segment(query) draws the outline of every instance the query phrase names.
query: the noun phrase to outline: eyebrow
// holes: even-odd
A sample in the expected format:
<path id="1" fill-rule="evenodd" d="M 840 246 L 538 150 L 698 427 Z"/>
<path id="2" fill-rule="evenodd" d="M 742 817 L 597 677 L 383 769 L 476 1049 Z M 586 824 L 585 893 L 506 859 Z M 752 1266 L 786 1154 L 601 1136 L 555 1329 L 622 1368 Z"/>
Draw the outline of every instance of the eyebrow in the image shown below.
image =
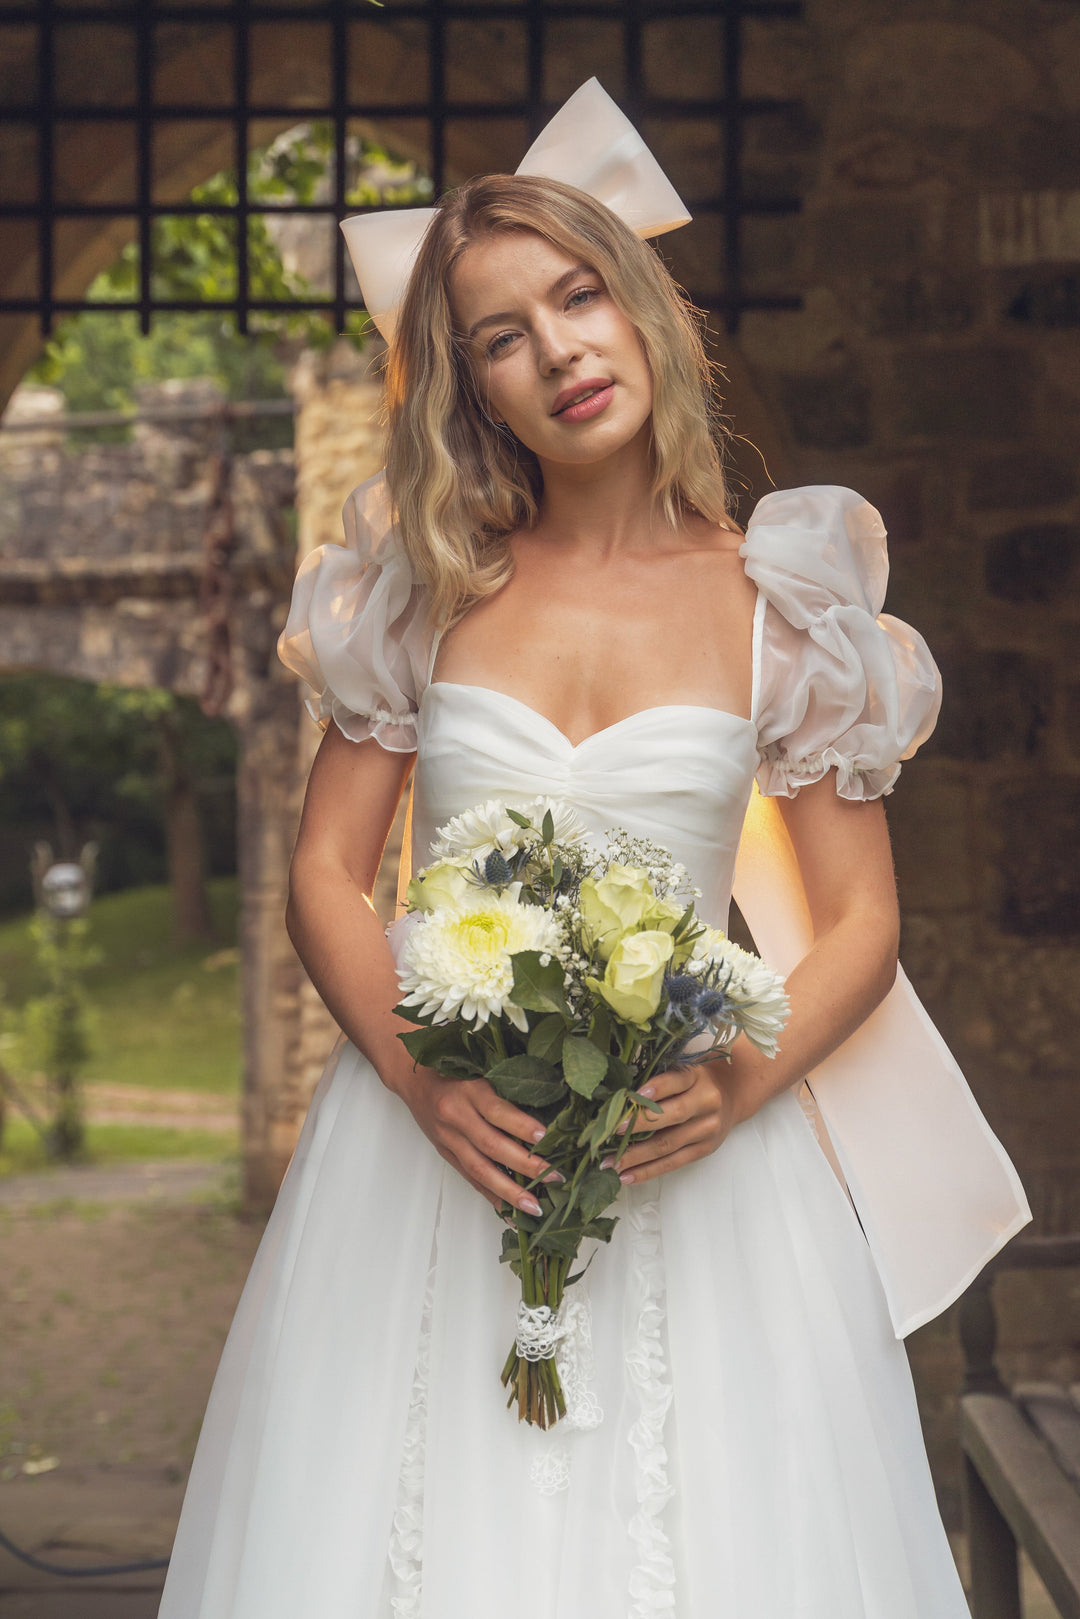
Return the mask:
<path id="1" fill-rule="evenodd" d="M 573 266 L 556 279 L 548 289 L 546 296 L 550 298 L 562 291 L 571 281 L 581 274 L 597 273 L 590 266 L 579 264 Z M 489 315 L 482 318 L 473 325 L 468 334 L 470 341 L 482 327 L 514 318 L 514 311 L 509 311 Z"/>

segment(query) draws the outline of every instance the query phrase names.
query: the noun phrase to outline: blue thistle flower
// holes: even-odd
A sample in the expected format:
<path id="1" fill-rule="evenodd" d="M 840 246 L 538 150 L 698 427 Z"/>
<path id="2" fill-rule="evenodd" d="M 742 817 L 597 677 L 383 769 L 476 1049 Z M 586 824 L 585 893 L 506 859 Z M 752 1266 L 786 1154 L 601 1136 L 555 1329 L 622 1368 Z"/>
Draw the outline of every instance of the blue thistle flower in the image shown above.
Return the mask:
<path id="1" fill-rule="evenodd" d="M 688 1008 L 696 1002 L 700 989 L 699 981 L 689 974 L 672 974 L 665 979 L 664 985 L 670 1005 L 682 1008 Z"/>
<path id="2" fill-rule="evenodd" d="M 697 1004 L 697 1010 L 702 1017 L 709 1020 L 718 1019 L 728 1008 L 728 998 L 720 989 L 705 989 L 701 994 Z"/>
<path id="3" fill-rule="evenodd" d="M 512 875 L 506 857 L 497 849 L 491 851 L 486 858 L 484 865 L 484 876 L 487 883 L 494 886 L 500 886 L 508 883 Z"/>

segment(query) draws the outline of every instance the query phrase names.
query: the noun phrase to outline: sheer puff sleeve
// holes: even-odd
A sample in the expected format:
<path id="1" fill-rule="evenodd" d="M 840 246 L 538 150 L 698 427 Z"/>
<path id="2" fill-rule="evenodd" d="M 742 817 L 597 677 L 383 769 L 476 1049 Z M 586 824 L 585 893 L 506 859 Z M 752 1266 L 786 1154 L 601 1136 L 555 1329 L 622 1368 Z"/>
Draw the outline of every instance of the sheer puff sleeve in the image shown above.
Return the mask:
<path id="1" fill-rule="evenodd" d="M 756 779 L 763 795 L 791 797 L 836 765 L 836 792 L 847 799 L 872 799 L 891 792 L 901 766 L 933 732 L 941 702 L 941 676 L 922 636 L 905 622 L 881 611 L 889 572 L 885 529 L 878 511 L 856 492 L 839 486 L 810 486 L 765 494 L 753 511 L 739 555 L 766 602 L 759 632 L 756 713 L 761 764 Z"/>
<path id="2" fill-rule="evenodd" d="M 325 544 L 312 551 L 297 569 L 287 622 L 276 644 L 280 660 L 312 689 L 304 703 L 323 731 L 332 719 L 346 737 L 357 742 L 373 736 L 387 751 L 410 752 L 416 749 L 417 713 L 432 642 L 425 590 L 416 579 L 395 527 L 391 526 L 384 470 L 350 493 L 342 513 L 347 544 Z"/>

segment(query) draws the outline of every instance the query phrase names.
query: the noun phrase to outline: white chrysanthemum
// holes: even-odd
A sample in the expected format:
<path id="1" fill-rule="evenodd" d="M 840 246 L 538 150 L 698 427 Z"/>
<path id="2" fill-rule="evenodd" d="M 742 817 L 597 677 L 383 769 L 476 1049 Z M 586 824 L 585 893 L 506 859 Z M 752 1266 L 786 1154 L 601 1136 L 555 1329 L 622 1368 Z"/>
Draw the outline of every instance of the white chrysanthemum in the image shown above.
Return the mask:
<path id="1" fill-rule="evenodd" d="M 734 1010 L 737 1026 L 758 1049 L 771 1059 L 778 1049 L 777 1038 L 789 1015 L 790 1007 L 783 979 L 756 954 L 745 950 L 731 940 L 720 930 L 708 927 L 694 943 L 692 957 L 685 970 L 697 974 L 714 965 L 724 970 L 720 985 Z"/>
<path id="2" fill-rule="evenodd" d="M 528 1026 L 525 1012 L 508 1000 L 514 983 L 511 956 L 526 949 L 559 955 L 563 941 L 556 917 L 543 907 L 519 902 L 521 883 L 512 883 L 504 891 L 483 890 L 455 905 L 436 908 L 411 932 L 403 949 L 398 977 L 405 992 L 404 1002 L 441 1024 L 459 1017 L 480 1024 L 503 1014 L 524 1033 Z"/>
<path id="3" fill-rule="evenodd" d="M 756 955 L 727 940 L 722 959 L 733 971 L 725 992 L 735 1009 L 738 1026 L 750 1041 L 769 1058 L 774 1057 L 778 1049 L 778 1036 L 789 1015 L 790 1007 L 783 979 Z"/>
<path id="4" fill-rule="evenodd" d="M 713 963 L 724 965 L 729 961 L 728 951 L 735 949 L 725 933 L 706 924 L 699 923 L 703 930 L 693 942 L 689 968 L 693 964 L 701 963 L 707 966 Z"/>
<path id="5" fill-rule="evenodd" d="M 576 811 L 565 801 L 539 794 L 528 804 L 512 806 L 529 815 L 535 828 L 540 829 L 546 812 L 550 810 L 554 826 L 553 841 L 564 844 L 576 843 L 585 839 L 588 831 Z"/>
<path id="6" fill-rule="evenodd" d="M 432 860 L 450 857 L 464 857 L 470 862 L 475 859 L 481 863 L 496 849 L 505 856 L 515 853 L 528 843 L 536 841 L 546 811 L 550 809 L 553 818 L 555 841 L 576 842 L 585 835 L 585 827 L 571 807 L 559 800 L 539 795 L 532 800 L 511 806 L 520 813 L 530 817 L 535 830 L 522 829 L 508 816 L 506 803 L 499 800 L 491 800 L 464 811 L 437 829 L 431 851 Z"/>

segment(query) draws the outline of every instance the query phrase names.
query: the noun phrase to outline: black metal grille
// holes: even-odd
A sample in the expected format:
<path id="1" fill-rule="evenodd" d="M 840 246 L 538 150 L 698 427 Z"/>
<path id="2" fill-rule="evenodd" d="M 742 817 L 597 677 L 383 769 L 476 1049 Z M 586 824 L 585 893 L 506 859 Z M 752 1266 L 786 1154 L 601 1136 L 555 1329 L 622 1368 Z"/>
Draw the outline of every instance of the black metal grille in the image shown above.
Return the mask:
<path id="1" fill-rule="evenodd" d="M 252 311 L 323 310 L 342 331 L 348 311 L 362 307 L 348 280 L 342 234 L 334 230 L 333 286 L 324 297 L 278 302 L 252 298 L 248 262 L 248 219 L 256 215 L 310 213 L 336 220 L 365 209 L 347 204 L 345 150 L 349 121 L 421 120 L 428 128 L 429 169 L 436 195 L 444 188 L 448 131 L 456 120 L 519 120 L 532 140 L 562 101 L 543 98 L 549 31 L 573 20 L 598 19 L 621 28 L 624 89 L 616 98 L 635 124 L 693 119 L 716 128 L 723 184 L 698 196 L 681 184 L 676 164 L 663 165 L 696 219 L 713 216 L 722 246 L 722 274 L 712 288 L 687 287 L 696 303 L 718 315 L 732 333 L 746 308 L 798 308 L 798 296 L 747 287 L 744 272 L 744 225 L 751 215 L 790 215 L 800 208 L 797 195 L 756 193 L 744 180 L 743 147 L 752 120 L 800 110 L 795 102 L 741 95 L 743 29 L 747 18 L 781 21 L 800 17 L 802 5 L 785 0 L 499 0 L 390 0 L 381 8 L 362 0 L 316 0 L 310 4 L 239 0 L 229 3 L 39 0 L 34 6 L 7 5 L 0 9 L 0 51 L 17 37 L 24 48 L 33 34 L 36 80 L 19 104 L 0 107 L 0 133 L 16 125 L 37 137 L 37 185 L 32 200 L 0 200 L 0 221 L 31 221 L 36 234 L 37 290 L 34 296 L 0 297 L 0 313 L 36 314 L 47 335 L 58 312 L 136 309 L 145 334 L 156 310 L 204 310 L 208 304 L 157 297 L 153 282 L 153 221 L 190 213 L 231 217 L 236 235 L 236 291 L 218 305 L 233 312 L 242 333 Z M 332 199 L 320 204 L 278 203 L 249 196 L 248 164 L 253 122 L 325 120 L 334 125 L 335 157 Z M 107 303 L 60 296 L 56 289 L 55 233 L 59 223 L 96 216 L 133 220 L 140 251 L 138 298 Z M 235 144 L 236 201 L 211 204 L 154 200 L 154 153 L 163 125 L 206 120 L 232 126 Z M 251 99 L 252 30 L 290 22 L 321 23 L 329 43 L 328 95 L 316 104 L 259 103 Z M 643 32 L 651 20 L 717 19 L 722 43 L 723 93 L 716 99 L 659 98 L 648 91 Z M 489 23 L 512 18 L 520 32 L 525 95 L 515 100 L 453 101 L 447 94 L 447 28 L 471 19 Z M 374 27 L 412 22 L 426 33 L 428 81 L 423 99 L 350 100 L 350 51 L 356 49 L 351 26 L 359 19 Z M 59 195 L 55 164 L 57 120 L 76 120 L 88 129 L 129 130 L 135 146 L 132 196 L 93 202 Z M 211 104 L 170 101 L 155 94 L 155 61 L 161 29 L 180 25 L 217 30 L 232 51 L 231 92 Z M 131 92 L 111 101 L 67 101 L 56 52 L 76 28 L 98 28 L 97 39 L 131 55 Z M 583 61 L 578 83 L 594 70 Z"/>

